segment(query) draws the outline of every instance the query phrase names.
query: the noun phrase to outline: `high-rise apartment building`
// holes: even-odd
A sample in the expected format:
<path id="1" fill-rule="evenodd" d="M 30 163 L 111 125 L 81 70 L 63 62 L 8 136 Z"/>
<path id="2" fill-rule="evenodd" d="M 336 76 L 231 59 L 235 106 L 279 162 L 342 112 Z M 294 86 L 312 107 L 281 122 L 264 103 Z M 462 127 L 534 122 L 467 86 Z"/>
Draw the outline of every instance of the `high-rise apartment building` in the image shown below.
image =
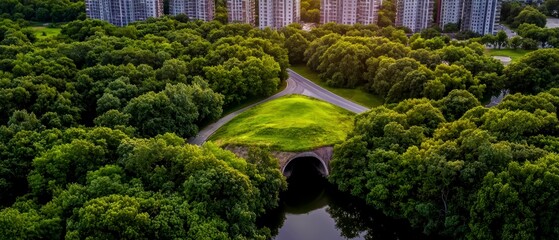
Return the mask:
<path id="1" fill-rule="evenodd" d="M 321 0 L 320 11 L 321 17 L 320 19 L 320 23 L 323 24 L 331 22 L 338 22 L 338 14 L 339 10 L 338 5 L 338 0 Z"/>
<path id="2" fill-rule="evenodd" d="M 461 28 L 463 31 L 468 30 L 475 32 L 482 35 L 489 34 L 495 34 L 500 18 L 501 0 L 463 0 L 464 2 L 462 18 L 461 24 Z"/>
<path id="3" fill-rule="evenodd" d="M 205 21 L 210 21 L 214 19 L 215 7 L 215 0 L 169 0 L 169 11 L 171 15 L 186 14 L 189 18 L 193 19 L 197 19 Z"/>
<path id="4" fill-rule="evenodd" d="M 259 0 L 259 27 L 262 29 L 268 27 L 277 29 L 284 27 L 292 23 L 296 23 L 300 21 L 300 0 Z"/>
<path id="5" fill-rule="evenodd" d="M 447 24 L 452 23 L 457 24 L 461 22 L 463 6 L 464 0 L 439 0 L 438 5 L 439 9 L 438 10 L 438 17 L 437 22 L 441 28 L 445 29 L 444 28 Z"/>
<path id="6" fill-rule="evenodd" d="M 358 23 L 365 24 L 372 24 L 377 22 L 378 18 L 378 13 L 382 0 L 321 0 L 321 23 L 335 22 L 341 24 L 354 24 Z"/>
<path id="7" fill-rule="evenodd" d="M 339 1 L 338 2 L 338 9 L 339 13 L 338 18 L 338 23 L 343 24 L 348 24 L 346 25 L 355 24 L 357 21 L 357 10 L 358 0 L 341 0 Z"/>
<path id="8" fill-rule="evenodd" d="M 357 10 L 358 8 L 357 17 L 357 22 L 363 24 L 367 25 L 370 24 L 376 24 L 378 21 L 378 13 L 382 4 L 382 0 L 360 0 L 359 2 L 358 0 L 358 5 Z"/>
<path id="9" fill-rule="evenodd" d="M 462 31 L 469 30 L 483 35 L 488 34 L 494 34 L 496 31 L 496 27 L 498 24 L 502 0 L 439 0 L 439 15 L 438 20 L 439 26 L 443 27 L 449 23 L 454 23 L 459 24 Z"/>
<path id="10" fill-rule="evenodd" d="M 227 3 L 228 16 L 228 20 L 231 24 L 232 22 L 247 23 L 255 26 L 255 14 L 256 0 L 228 0 Z"/>
<path id="11" fill-rule="evenodd" d="M 433 23 L 433 19 L 434 7 L 435 0 L 398 0 L 397 3 L 396 26 L 404 26 L 409 28 L 414 32 L 418 32 L 423 29 L 427 28 Z"/>
<path id="12" fill-rule="evenodd" d="M 104 20 L 116 26 L 124 26 L 135 21 L 140 21 L 145 20 L 150 17 L 159 17 L 163 15 L 163 0 L 86 0 L 85 4 L 86 6 L 86 13 L 89 18 Z"/>

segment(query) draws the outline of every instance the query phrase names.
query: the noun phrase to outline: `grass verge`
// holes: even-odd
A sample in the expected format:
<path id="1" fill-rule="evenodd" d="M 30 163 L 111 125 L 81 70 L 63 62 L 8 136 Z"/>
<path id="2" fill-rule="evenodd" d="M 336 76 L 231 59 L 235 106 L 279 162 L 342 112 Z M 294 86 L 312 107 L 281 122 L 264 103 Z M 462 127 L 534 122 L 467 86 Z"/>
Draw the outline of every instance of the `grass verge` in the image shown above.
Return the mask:
<path id="1" fill-rule="evenodd" d="M 303 64 L 299 65 L 291 66 L 290 69 L 320 86 L 338 95 L 351 101 L 362 105 L 370 108 L 382 105 L 384 101 L 381 97 L 375 95 L 368 92 L 361 88 L 354 89 L 340 88 L 329 87 L 325 82 L 321 80 L 317 73 L 314 72 L 305 65 Z"/>
<path id="2" fill-rule="evenodd" d="M 61 26 L 66 23 L 58 23 L 40 22 L 30 21 L 30 28 L 34 31 L 35 35 L 38 39 L 59 35 L 61 31 Z"/>
<path id="3" fill-rule="evenodd" d="M 353 119 L 355 114 L 323 101 L 300 95 L 289 95 L 263 104 L 255 107 L 239 115 L 217 131 L 209 140 L 215 142 L 221 146 L 230 145 L 253 146 L 266 146 L 279 151 L 303 151 L 313 149 L 318 147 L 332 145 L 342 142 L 353 127 Z"/>
<path id="4" fill-rule="evenodd" d="M 512 49 L 488 49 L 485 51 L 487 55 L 494 56 L 503 56 L 510 57 L 513 63 L 519 59 L 528 53 L 533 51 L 534 50 Z"/>
<path id="5" fill-rule="evenodd" d="M 61 28 L 52 28 L 44 26 L 35 26 L 30 28 L 35 32 L 35 36 L 40 39 L 41 38 L 45 38 L 58 35 L 61 31 Z"/>

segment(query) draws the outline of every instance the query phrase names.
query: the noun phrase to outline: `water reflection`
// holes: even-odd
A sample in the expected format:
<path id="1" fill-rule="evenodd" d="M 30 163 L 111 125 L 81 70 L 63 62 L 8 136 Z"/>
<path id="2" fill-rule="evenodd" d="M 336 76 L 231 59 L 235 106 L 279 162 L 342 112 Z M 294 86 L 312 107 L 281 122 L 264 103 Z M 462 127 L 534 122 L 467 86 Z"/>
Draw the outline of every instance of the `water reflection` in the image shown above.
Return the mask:
<path id="1" fill-rule="evenodd" d="M 403 220 L 396 220 L 388 217 L 376 210 L 366 205 L 364 201 L 351 196 L 347 194 L 336 191 L 330 195 L 329 207 L 327 211 L 336 223 L 336 228 L 340 231 L 340 235 L 347 239 L 365 239 L 369 240 L 376 239 L 433 239 L 432 237 L 428 237 L 418 231 L 413 229 Z"/>
<path id="2" fill-rule="evenodd" d="M 307 240 L 370 239 L 427 239 L 427 237 L 418 232 L 413 230 L 404 222 L 388 218 L 381 213 L 369 207 L 361 200 L 339 191 L 325 180 L 316 168 L 312 161 L 319 161 L 313 158 L 302 158 L 294 162 L 292 175 L 288 180 L 289 187 L 288 191 L 282 193 L 280 207 L 270 212 L 261 220 L 262 224 L 270 229 L 275 240 Z"/>

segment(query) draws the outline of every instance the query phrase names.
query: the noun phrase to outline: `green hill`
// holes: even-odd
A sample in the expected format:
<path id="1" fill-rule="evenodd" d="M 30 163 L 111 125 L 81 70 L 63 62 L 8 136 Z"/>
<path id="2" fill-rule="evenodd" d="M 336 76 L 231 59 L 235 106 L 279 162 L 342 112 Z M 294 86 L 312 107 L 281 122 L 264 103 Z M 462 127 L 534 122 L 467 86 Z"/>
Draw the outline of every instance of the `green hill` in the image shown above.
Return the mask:
<path id="1" fill-rule="evenodd" d="M 239 115 L 216 132 L 210 139 L 220 145 L 234 145 L 269 146 L 272 150 L 291 151 L 303 151 L 338 143 L 344 140 L 353 127 L 354 114 L 346 110 L 325 102 L 304 96 L 296 95 L 291 95 L 262 104 Z"/>

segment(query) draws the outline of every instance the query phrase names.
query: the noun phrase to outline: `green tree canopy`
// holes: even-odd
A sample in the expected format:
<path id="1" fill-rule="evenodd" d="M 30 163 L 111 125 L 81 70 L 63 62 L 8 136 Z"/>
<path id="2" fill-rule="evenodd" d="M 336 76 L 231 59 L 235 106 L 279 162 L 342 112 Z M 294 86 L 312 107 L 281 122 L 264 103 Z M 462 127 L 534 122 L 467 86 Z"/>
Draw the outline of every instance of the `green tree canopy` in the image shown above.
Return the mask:
<path id="1" fill-rule="evenodd" d="M 537 93 L 557 86 L 557 78 L 559 71 L 558 65 L 559 57 L 559 50 L 555 49 L 541 49 L 528 54 L 517 62 L 513 63 L 505 70 L 505 74 L 509 80 L 507 83 L 507 88 L 515 92 L 520 92 Z"/>
<path id="2" fill-rule="evenodd" d="M 375 108 L 357 117 L 355 128 L 346 141 L 335 148 L 330 180 L 341 189 L 363 199 L 389 216 L 407 219 L 411 224 L 427 233 L 439 234 L 457 239 L 477 238 L 492 239 L 555 239 L 558 235 L 555 226 L 557 221 L 554 212 L 556 201 L 551 199 L 558 184 L 554 166 L 559 162 L 556 155 L 558 118 L 555 113 L 558 101 L 557 89 L 534 96 L 516 94 L 508 98 L 497 108 L 484 108 L 472 94 L 463 90 L 454 90 L 446 97 L 438 101 L 423 99 L 409 99 L 396 104 Z"/>
<path id="3" fill-rule="evenodd" d="M 546 26 L 547 18 L 546 16 L 535 8 L 528 6 L 523 9 L 514 19 L 514 21 L 512 25 L 513 27 L 517 27 L 525 23 L 530 24 L 534 24 L 539 27 L 544 27 Z"/>

